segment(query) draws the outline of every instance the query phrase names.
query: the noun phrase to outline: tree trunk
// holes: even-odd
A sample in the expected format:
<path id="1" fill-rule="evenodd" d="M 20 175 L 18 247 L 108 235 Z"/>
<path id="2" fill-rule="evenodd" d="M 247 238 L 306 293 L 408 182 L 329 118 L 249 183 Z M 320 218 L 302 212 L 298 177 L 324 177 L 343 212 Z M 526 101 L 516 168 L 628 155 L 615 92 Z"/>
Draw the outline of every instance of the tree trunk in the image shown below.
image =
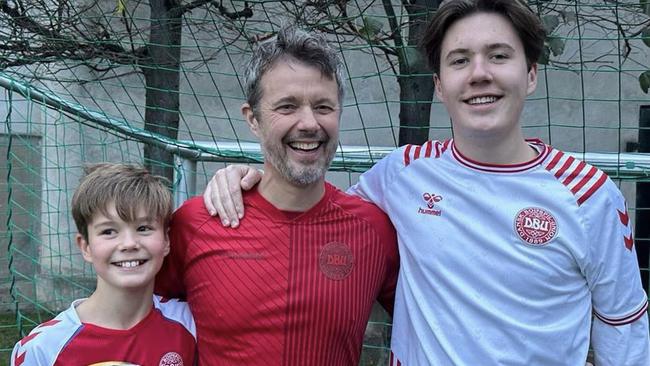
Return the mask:
<path id="1" fill-rule="evenodd" d="M 182 31 L 182 12 L 171 11 L 179 5 L 178 0 L 150 0 L 151 16 L 151 27 L 149 41 L 147 48 L 147 62 L 142 67 L 145 79 L 145 97 L 146 101 L 145 118 L 145 130 L 160 134 L 174 139 L 178 137 L 179 115 L 179 98 L 181 35 Z M 173 154 L 160 148 L 145 144 L 144 149 L 145 166 L 154 174 L 163 176 L 173 182 Z"/>
<path id="2" fill-rule="evenodd" d="M 400 88 L 400 118 L 399 145 L 410 144 L 421 144 L 429 139 L 429 124 L 431 105 L 434 89 L 433 79 L 425 57 L 417 47 L 422 32 L 426 29 L 427 21 L 432 13 L 436 10 L 442 0 L 417 0 L 406 6 L 409 16 L 409 31 L 407 45 L 400 50 L 398 83 Z"/>

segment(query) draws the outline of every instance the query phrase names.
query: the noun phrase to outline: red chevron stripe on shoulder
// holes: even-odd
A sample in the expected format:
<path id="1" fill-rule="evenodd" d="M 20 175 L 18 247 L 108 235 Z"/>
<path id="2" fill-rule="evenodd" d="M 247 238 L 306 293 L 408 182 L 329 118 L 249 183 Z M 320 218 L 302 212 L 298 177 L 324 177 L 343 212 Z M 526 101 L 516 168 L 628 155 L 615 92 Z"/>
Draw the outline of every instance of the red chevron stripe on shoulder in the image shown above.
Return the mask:
<path id="1" fill-rule="evenodd" d="M 578 204 L 580 205 L 583 203 L 593 195 L 605 182 L 607 178 L 607 175 L 601 172 L 600 176 L 596 182 L 591 185 L 585 193 L 578 198 Z"/>
<path id="2" fill-rule="evenodd" d="M 15 358 L 13 364 L 16 366 L 21 366 L 25 361 L 26 356 L 26 352 L 24 352 L 20 354 L 17 354 Z"/>
<path id="3" fill-rule="evenodd" d="M 408 144 L 406 147 L 404 151 L 404 165 L 407 166 L 409 165 L 411 161 L 410 152 L 413 146 L 414 145 Z"/>
<path id="4" fill-rule="evenodd" d="M 607 180 L 607 175 L 598 169 L 570 155 L 553 148 L 546 160 L 545 167 L 554 177 L 570 190 L 570 191 L 576 198 L 577 205 L 580 205 L 589 199 Z"/>
<path id="5" fill-rule="evenodd" d="M 23 346 L 30 341 L 40 334 L 40 332 L 35 332 L 26 336 L 19 341 L 20 345 Z"/>
<path id="6" fill-rule="evenodd" d="M 415 160 L 422 158 L 439 158 L 449 146 L 451 140 L 447 140 L 443 142 L 430 140 L 421 145 L 414 145 L 410 144 L 406 145 L 404 152 L 404 165 L 407 166 Z"/>
<path id="7" fill-rule="evenodd" d="M 61 321 L 57 319 L 52 319 L 50 320 L 40 324 L 37 328 L 41 328 L 45 327 L 52 326 L 59 323 Z"/>

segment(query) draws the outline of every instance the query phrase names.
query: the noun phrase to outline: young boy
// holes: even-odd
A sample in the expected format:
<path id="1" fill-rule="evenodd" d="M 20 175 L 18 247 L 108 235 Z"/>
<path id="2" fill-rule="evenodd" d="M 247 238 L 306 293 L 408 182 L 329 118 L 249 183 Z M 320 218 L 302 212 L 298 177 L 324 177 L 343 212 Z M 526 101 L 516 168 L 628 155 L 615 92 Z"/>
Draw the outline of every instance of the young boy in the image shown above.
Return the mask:
<path id="1" fill-rule="evenodd" d="M 40 325 L 14 346 L 10 365 L 82 365 L 99 364 L 174 365 L 193 366 L 196 361 L 196 338 L 194 321 L 186 303 L 175 300 L 168 301 L 153 295 L 154 278 L 169 251 L 168 226 L 173 206 L 170 192 L 161 179 L 150 174 L 143 168 L 131 165 L 102 163 L 92 166 L 74 194 L 72 202 L 72 212 L 78 231 L 76 242 L 84 259 L 92 264 L 97 275 L 97 287 L 89 298 L 74 301 L 70 307 L 55 318 Z"/>

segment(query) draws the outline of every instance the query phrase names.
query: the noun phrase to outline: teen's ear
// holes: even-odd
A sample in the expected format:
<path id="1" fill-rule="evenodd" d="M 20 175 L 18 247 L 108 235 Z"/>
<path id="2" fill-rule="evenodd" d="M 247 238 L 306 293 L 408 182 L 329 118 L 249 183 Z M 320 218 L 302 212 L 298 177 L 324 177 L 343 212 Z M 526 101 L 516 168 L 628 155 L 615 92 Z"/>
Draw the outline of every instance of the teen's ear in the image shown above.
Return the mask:
<path id="1" fill-rule="evenodd" d="M 443 103 L 444 103 L 444 94 L 442 90 L 441 82 L 440 78 L 437 74 L 433 74 L 433 79 L 435 87 L 435 93 L 438 99 Z"/>
<path id="2" fill-rule="evenodd" d="M 89 263 L 92 263 L 92 254 L 90 251 L 89 245 L 88 241 L 84 238 L 82 234 L 78 233 L 77 232 L 75 239 L 77 247 L 78 246 L 84 260 Z"/>
<path id="3" fill-rule="evenodd" d="M 259 124 L 254 114 L 252 106 L 248 103 L 243 103 L 241 107 L 241 111 L 242 115 L 247 122 L 250 129 L 253 134 L 259 138 Z"/>
<path id="4" fill-rule="evenodd" d="M 537 63 L 533 63 L 530 68 L 528 72 L 528 78 L 527 95 L 529 95 L 533 94 L 536 89 L 537 85 L 537 74 L 538 68 Z"/>

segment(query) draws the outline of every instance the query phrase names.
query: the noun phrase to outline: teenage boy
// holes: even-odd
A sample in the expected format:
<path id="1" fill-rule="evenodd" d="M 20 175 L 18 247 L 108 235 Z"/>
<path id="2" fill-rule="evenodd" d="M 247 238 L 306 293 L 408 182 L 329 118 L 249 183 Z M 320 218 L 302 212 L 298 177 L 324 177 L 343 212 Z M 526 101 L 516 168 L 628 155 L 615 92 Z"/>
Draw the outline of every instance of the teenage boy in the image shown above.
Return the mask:
<path id="1" fill-rule="evenodd" d="M 92 265 L 97 275 L 96 289 L 88 298 L 74 301 L 70 307 L 51 320 L 40 325 L 14 346 L 10 365 L 48 365 L 132 364 L 137 365 L 177 365 L 194 366 L 197 358 L 194 321 L 186 303 L 175 300 L 166 300 L 153 295 L 154 278 L 169 251 L 169 243 L 167 231 L 173 205 L 170 191 L 159 177 L 151 175 L 146 169 L 132 165 L 103 163 L 90 167 L 74 194 L 72 201 L 72 214 L 78 231 L 76 242 L 84 259 Z"/>
<path id="2" fill-rule="evenodd" d="M 375 203 L 389 215 L 398 232 L 401 263 L 394 314 L 391 350 L 393 365 L 579 365 L 585 361 L 591 340 L 597 366 L 650 365 L 647 296 L 642 288 L 625 200 L 614 183 L 601 171 L 537 140 L 524 140 L 520 121 L 525 98 L 537 88 L 537 60 L 543 47 L 544 31 L 539 18 L 520 0 L 450 0 L 443 3 L 430 22 L 422 44 L 433 70 L 436 93 L 451 115 L 454 139 L 442 142 L 430 141 L 421 146 L 402 146 L 365 173 L 349 191 Z M 244 187 L 257 172 L 251 170 Z M 235 210 L 229 199 L 222 201 Z"/>
<path id="3" fill-rule="evenodd" d="M 339 120 L 343 91 L 340 62 L 337 53 L 322 36 L 285 26 L 271 39 L 256 48 L 246 70 L 247 102 L 242 105 L 241 111 L 251 130 L 259 138 L 264 150 L 265 176 L 258 185 L 244 195 L 244 203 L 249 211 L 248 220 L 236 231 L 226 228 L 206 211 L 201 197 L 190 199 L 174 213 L 171 232 L 171 253 L 156 280 L 157 293 L 178 297 L 186 297 L 196 320 L 200 361 L 201 365 L 276 365 L 345 366 L 359 364 L 364 333 L 373 304 L 377 299 L 391 313 L 397 276 L 398 259 L 395 233 L 388 218 L 375 206 L 359 198 L 347 195 L 325 181 L 325 176 L 338 144 Z"/>

